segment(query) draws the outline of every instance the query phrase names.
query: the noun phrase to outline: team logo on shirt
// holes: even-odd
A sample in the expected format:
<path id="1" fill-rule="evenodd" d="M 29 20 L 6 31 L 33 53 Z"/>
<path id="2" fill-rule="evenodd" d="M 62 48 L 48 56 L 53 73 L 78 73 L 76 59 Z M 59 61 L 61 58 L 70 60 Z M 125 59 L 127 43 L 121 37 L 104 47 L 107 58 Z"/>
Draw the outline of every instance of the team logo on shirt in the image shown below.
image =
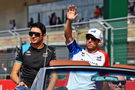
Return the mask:
<path id="1" fill-rule="evenodd" d="M 93 65 L 97 66 L 98 64 L 95 62 L 90 62 L 91 65 Z"/>
<path id="2" fill-rule="evenodd" d="M 102 56 L 98 56 L 96 60 L 99 61 L 101 61 Z"/>
<path id="3" fill-rule="evenodd" d="M 85 53 L 83 52 L 80 54 L 83 56 L 85 56 Z"/>
<path id="4" fill-rule="evenodd" d="M 31 52 L 30 51 L 26 51 L 25 55 L 26 55 L 30 56 L 31 54 Z"/>
<path id="5" fill-rule="evenodd" d="M 48 52 L 44 53 L 43 52 L 43 57 L 47 57 L 48 56 Z"/>

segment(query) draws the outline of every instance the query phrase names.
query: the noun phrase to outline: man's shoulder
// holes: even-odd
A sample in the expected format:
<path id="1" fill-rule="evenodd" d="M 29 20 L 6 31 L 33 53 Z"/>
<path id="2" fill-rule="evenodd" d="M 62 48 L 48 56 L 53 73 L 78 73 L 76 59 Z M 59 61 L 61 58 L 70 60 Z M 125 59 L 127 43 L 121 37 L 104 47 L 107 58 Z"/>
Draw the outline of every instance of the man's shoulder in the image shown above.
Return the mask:
<path id="1" fill-rule="evenodd" d="M 97 50 L 105 55 L 108 55 L 108 53 L 103 50 L 99 49 Z"/>
<path id="2" fill-rule="evenodd" d="M 25 43 L 27 44 L 22 45 L 22 47 L 30 47 L 32 45 L 29 43 Z"/>
<path id="3" fill-rule="evenodd" d="M 22 46 L 22 53 L 23 53 L 28 50 L 31 45 L 32 44 L 28 43 L 23 45 Z"/>
<path id="4" fill-rule="evenodd" d="M 50 49 L 54 49 L 54 47 L 52 46 L 46 46 Z"/>
<path id="5" fill-rule="evenodd" d="M 55 48 L 51 46 L 47 46 L 47 49 L 52 52 L 53 51 L 55 51 Z"/>

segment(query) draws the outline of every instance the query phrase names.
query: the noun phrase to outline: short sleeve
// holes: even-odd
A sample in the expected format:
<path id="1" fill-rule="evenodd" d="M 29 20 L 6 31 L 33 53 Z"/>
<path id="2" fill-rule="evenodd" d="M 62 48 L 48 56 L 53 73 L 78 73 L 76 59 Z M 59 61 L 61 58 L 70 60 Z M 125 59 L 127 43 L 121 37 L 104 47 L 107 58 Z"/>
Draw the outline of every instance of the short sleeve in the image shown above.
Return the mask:
<path id="1" fill-rule="evenodd" d="M 47 52 L 48 54 L 46 62 L 46 66 L 49 66 L 50 61 L 52 60 L 56 60 L 56 58 L 55 49 L 52 47 L 48 46 L 47 50 L 48 48 Z"/>
<path id="2" fill-rule="evenodd" d="M 110 62 L 108 54 L 106 52 L 105 61 L 105 65 L 103 66 L 109 67 L 110 66 Z"/>
<path id="3" fill-rule="evenodd" d="M 22 63 L 23 62 L 22 55 L 22 49 L 18 49 L 17 52 L 16 58 L 16 62 Z"/>
<path id="4" fill-rule="evenodd" d="M 30 43 L 28 43 L 23 45 L 22 45 L 21 49 L 19 49 L 17 50 L 16 61 L 20 63 L 24 62 L 23 61 L 23 54 L 29 49 L 30 45 Z"/>

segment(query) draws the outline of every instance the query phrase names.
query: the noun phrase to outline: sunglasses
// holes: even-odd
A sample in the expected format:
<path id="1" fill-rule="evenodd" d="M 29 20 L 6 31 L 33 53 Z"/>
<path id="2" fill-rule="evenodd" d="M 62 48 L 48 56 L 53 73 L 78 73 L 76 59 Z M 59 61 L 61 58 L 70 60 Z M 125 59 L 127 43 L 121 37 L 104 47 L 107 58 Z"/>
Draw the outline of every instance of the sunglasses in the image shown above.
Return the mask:
<path id="1" fill-rule="evenodd" d="M 33 37 L 31 36 L 35 35 L 35 37 L 40 37 L 40 33 L 36 32 L 29 32 L 29 36 Z"/>
<path id="2" fill-rule="evenodd" d="M 121 82 L 121 85 L 125 85 L 126 83 L 126 81 L 115 81 L 111 83 L 114 83 L 112 84 L 119 85 Z"/>
<path id="3" fill-rule="evenodd" d="M 87 40 L 91 39 L 92 41 L 96 41 L 100 39 L 95 38 L 93 35 L 87 34 L 86 33 L 86 38 Z"/>

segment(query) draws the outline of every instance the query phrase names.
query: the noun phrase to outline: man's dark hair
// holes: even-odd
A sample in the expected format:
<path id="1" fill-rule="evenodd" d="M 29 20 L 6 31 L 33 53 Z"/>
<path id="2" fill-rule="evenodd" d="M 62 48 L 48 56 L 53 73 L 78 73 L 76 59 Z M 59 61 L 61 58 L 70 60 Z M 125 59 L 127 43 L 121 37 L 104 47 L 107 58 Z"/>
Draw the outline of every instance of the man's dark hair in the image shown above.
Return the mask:
<path id="1" fill-rule="evenodd" d="M 46 28 L 45 25 L 39 22 L 35 23 L 33 23 L 30 28 L 31 31 L 31 28 L 36 27 L 40 29 L 42 33 L 43 36 L 46 32 Z"/>

